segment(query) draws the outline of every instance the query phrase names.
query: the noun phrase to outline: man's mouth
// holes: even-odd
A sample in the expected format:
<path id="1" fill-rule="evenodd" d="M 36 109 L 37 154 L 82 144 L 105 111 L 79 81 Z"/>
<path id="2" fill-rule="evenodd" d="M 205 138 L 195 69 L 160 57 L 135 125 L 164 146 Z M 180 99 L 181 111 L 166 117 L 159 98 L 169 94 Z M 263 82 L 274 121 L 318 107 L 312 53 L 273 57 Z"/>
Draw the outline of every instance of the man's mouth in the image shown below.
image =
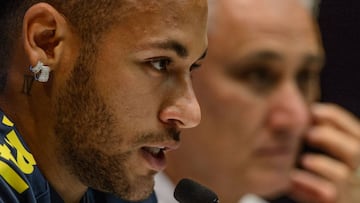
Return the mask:
<path id="1" fill-rule="evenodd" d="M 157 171 L 158 172 L 164 170 L 166 166 L 166 158 L 165 154 L 168 150 L 169 151 L 173 150 L 177 148 L 179 144 L 177 142 L 174 146 L 174 144 L 167 146 L 161 146 L 163 145 L 155 146 L 147 146 L 141 147 L 141 149 L 142 155 L 148 164 L 151 170 Z"/>
<path id="2" fill-rule="evenodd" d="M 142 147 L 141 149 L 149 153 L 154 157 L 160 159 L 164 157 L 165 156 L 164 152 L 166 149 L 166 147 Z"/>
<path id="3" fill-rule="evenodd" d="M 166 156 L 165 154 L 169 151 L 170 151 L 174 150 L 178 148 L 180 144 L 178 141 L 170 140 L 172 141 L 169 141 L 158 143 L 151 144 L 144 146 L 141 147 L 141 153 L 143 157 L 146 161 L 149 168 L 154 171 L 159 172 L 165 169 L 166 165 Z"/>

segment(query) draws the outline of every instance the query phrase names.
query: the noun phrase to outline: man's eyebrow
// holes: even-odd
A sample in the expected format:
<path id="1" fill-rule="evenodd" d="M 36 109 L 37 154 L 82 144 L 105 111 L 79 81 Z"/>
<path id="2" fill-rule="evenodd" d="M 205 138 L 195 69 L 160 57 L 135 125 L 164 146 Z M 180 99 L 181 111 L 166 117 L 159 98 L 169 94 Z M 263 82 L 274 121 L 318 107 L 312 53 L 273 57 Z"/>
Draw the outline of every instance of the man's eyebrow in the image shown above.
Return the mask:
<path id="1" fill-rule="evenodd" d="M 177 53 L 176 54 L 182 58 L 186 58 L 188 55 L 188 51 L 185 46 L 184 46 L 180 43 L 174 40 L 166 40 L 168 41 L 163 41 L 151 43 L 150 46 L 163 49 L 170 50 L 172 50 Z"/>
<path id="2" fill-rule="evenodd" d="M 303 60 L 306 63 L 317 63 L 321 65 L 323 65 L 325 61 L 325 57 L 321 55 L 319 55 L 309 54 L 305 56 Z"/>
<path id="3" fill-rule="evenodd" d="M 270 51 L 265 50 L 265 51 L 258 52 L 247 57 L 247 59 L 250 59 L 251 61 L 272 60 L 280 60 L 284 59 L 284 57 L 276 52 Z M 305 64 L 316 63 L 321 65 L 323 64 L 325 60 L 324 56 L 323 56 L 319 54 L 315 54 L 309 53 L 310 54 L 305 54 L 302 59 L 303 62 L 301 63 Z"/>
<path id="4" fill-rule="evenodd" d="M 321 55 L 309 54 L 305 56 L 304 55 L 303 61 L 301 65 L 303 67 L 308 66 L 312 64 L 314 64 L 318 66 L 318 69 L 321 69 L 323 66 L 325 62 L 325 56 Z"/>
<path id="5" fill-rule="evenodd" d="M 247 58 L 251 60 L 257 61 L 258 60 L 279 60 L 283 58 L 281 55 L 276 53 L 277 52 L 270 51 L 264 50 L 266 51 L 261 51 L 251 55 L 248 57 Z"/>

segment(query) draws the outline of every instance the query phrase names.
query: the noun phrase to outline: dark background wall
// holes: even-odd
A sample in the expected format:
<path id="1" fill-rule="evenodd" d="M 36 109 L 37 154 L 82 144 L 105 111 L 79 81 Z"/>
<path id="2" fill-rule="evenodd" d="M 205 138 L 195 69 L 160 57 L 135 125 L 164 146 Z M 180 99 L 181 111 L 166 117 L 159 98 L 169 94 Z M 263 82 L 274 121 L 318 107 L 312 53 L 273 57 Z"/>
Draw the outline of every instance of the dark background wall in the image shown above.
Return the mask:
<path id="1" fill-rule="evenodd" d="M 327 62 L 321 76 L 322 76 L 322 100 L 337 103 L 343 106 L 358 116 L 360 116 L 360 1 L 355 0 L 351 1 L 343 0 L 321 0 L 318 19 L 322 35 L 325 50 L 327 57 Z"/>

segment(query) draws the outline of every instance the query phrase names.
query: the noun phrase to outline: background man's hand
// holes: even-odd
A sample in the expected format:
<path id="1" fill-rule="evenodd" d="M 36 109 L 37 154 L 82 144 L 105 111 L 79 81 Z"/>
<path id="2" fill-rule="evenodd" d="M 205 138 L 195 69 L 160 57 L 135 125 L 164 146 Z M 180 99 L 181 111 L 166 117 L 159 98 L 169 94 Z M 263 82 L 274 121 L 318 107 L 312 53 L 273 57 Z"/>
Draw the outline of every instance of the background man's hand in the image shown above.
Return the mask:
<path id="1" fill-rule="evenodd" d="M 327 154 L 322 154 L 308 153 L 301 157 L 301 164 L 304 169 L 296 169 L 292 176 L 293 185 L 291 191 L 292 196 L 301 202 L 312 203 L 360 203 L 360 121 L 348 112 L 337 105 L 331 104 L 315 104 L 312 109 L 312 113 L 315 125 L 311 127 L 305 137 L 306 142 L 311 146 L 318 148 Z"/>

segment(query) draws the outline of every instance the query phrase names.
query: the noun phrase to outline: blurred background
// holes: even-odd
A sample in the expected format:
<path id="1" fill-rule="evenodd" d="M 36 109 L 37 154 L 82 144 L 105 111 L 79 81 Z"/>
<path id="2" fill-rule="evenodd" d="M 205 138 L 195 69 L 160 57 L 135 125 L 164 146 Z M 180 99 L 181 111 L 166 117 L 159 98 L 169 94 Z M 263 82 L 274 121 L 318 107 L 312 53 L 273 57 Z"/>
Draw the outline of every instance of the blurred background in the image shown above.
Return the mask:
<path id="1" fill-rule="evenodd" d="M 304 0 L 304 2 L 312 8 L 317 16 L 327 57 L 327 62 L 321 76 L 322 97 L 322 101 L 335 102 L 345 107 L 359 117 L 360 117 L 360 36 L 360 1 L 338 0 L 324 0 L 320 1 L 310 0 Z"/>

